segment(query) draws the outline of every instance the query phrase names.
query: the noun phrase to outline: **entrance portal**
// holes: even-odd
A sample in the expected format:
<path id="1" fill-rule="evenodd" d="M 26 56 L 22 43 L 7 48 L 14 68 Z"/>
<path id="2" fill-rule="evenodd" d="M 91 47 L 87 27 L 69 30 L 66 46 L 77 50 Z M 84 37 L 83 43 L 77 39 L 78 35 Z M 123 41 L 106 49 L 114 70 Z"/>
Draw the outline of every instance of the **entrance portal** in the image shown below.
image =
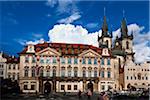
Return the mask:
<path id="1" fill-rule="evenodd" d="M 92 93 L 93 91 L 93 83 L 91 81 L 87 84 L 87 88 L 91 90 Z"/>
<path id="2" fill-rule="evenodd" d="M 46 93 L 46 94 L 51 92 L 51 84 L 47 81 L 44 85 L 44 93 Z"/>

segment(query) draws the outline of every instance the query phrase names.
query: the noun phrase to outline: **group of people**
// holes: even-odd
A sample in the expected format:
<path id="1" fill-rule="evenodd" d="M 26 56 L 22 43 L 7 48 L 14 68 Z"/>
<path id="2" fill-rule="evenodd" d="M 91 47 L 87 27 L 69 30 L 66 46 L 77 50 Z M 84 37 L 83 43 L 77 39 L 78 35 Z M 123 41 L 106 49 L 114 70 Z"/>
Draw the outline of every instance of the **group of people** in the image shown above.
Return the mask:
<path id="1" fill-rule="evenodd" d="M 109 97 L 106 92 L 101 92 L 97 99 L 98 100 L 109 100 Z M 87 100 L 93 100 L 91 98 L 93 94 L 91 90 L 90 89 L 86 92 Z M 81 90 L 79 90 L 78 95 L 79 100 L 83 99 L 82 98 L 82 94 Z"/>

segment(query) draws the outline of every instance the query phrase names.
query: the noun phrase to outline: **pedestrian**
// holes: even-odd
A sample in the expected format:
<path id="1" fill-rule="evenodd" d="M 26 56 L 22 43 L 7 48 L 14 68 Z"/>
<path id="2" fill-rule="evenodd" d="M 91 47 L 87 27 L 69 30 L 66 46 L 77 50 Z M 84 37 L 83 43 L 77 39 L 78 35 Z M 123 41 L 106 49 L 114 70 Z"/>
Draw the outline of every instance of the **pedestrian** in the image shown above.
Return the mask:
<path id="1" fill-rule="evenodd" d="M 64 97 L 66 94 L 66 92 L 64 88 Z"/>
<path id="2" fill-rule="evenodd" d="M 79 90 L 78 95 L 79 100 L 82 98 L 81 94 L 82 94 L 81 90 Z"/>
<path id="3" fill-rule="evenodd" d="M 101 92 L 97 100 L 105 100 L 103 98 L 103 94 Z"/>
<path id="4" fill-rule="evenodd" d="M 91 100 L 92 93 L 91 90 L 88 90 L 87 94 L 88 100 Z"/>
<path id="5" fill-rule="evenodd" d="M 103 96 L 103 100 L 109 100 L 109 98 L 106 92 L 105 92 Z"/>

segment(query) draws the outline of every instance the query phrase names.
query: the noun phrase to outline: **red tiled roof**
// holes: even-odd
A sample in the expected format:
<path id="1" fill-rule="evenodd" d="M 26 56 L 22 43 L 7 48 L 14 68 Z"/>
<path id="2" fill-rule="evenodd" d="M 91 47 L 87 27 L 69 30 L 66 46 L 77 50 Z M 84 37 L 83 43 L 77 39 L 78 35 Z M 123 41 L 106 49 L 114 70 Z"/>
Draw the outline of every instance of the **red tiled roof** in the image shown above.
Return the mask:
<path id="1" fill-rule="evenodd" d="M 43 42 L 45 43 L 39 44 L 34 45 L 35 49 L 36 52 L 40 51 L 48 47 L 49 47 L 56 50 L 57 51 L 63 55 L 77 55 L 81 53 L 82 51 L 86 50 L 91 49 L 96 52 L 100 54 L 101 54 L 102 50 L 101 48 L 95 47 L 91 45 L 79 44 L 75 44 L 61 43 L 49 43 Z M 27 45 L 22 52 L 19 53 L 21 54 L 25 54 L 27 50 Z"/>

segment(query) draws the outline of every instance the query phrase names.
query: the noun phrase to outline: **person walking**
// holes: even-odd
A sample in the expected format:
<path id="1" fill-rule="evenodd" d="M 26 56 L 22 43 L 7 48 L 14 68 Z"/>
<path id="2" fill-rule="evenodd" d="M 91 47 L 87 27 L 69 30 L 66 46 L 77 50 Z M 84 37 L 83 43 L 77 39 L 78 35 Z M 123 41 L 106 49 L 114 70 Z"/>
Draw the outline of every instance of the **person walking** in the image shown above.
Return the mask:
<path id="1" fill-rule="evenodd" d="M 87 95 L 88 98 L 86 99 L 91 100 L 92 93 L 91 90 L 88 90 Z"/>
<path id="2" fill-rule="evenodd" d="M 81 94 L 82 94 L 81 90 L 79 90 L 78 95 L 79 100 L 82 98 Z"/>

